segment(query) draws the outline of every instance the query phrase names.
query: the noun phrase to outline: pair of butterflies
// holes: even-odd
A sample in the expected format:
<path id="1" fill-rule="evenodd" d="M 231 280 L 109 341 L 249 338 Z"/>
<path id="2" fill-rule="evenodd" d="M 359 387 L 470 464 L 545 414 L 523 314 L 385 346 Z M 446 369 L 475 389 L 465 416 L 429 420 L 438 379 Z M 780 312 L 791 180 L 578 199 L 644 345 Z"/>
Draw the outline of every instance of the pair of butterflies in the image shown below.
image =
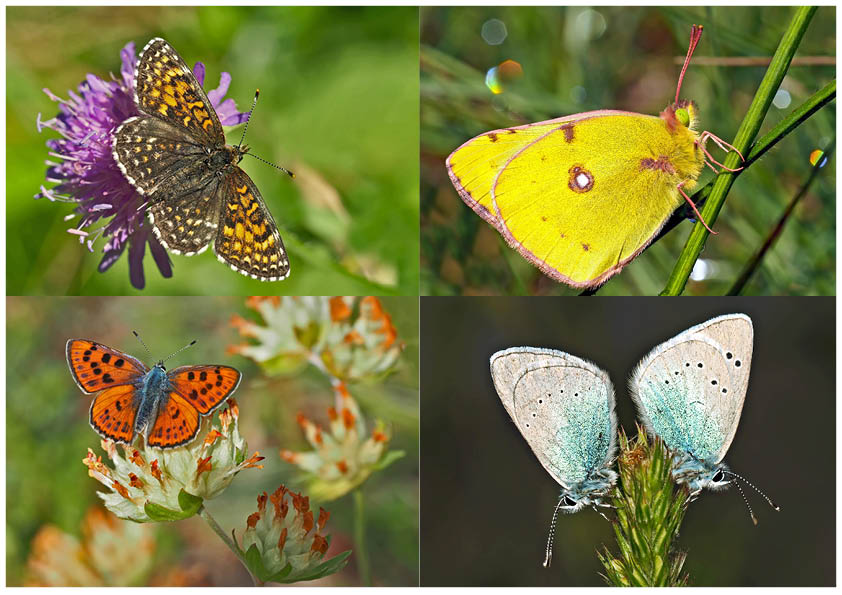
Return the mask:
<path id="1" fill-rule="evenodd" d="M 241 373 L 233 367 L 218 365 L 183 366 L 167 371 L 162 360 L 150 369 L 137 359 L 120 351 L 87 339 L 70 339 L 66 345 L 66 359 L 74 381 L 85 394 L 95 394 L 90 410 L 89 421 L 94 430 L 103 437 L 118 443 L 130 445 L 140 436 L 144 436 L 148 446 L 166 449 L 187 445 L 195 439 L 200 429 L 200 418 L 207 416 L 221 406 L 235 391 L 241 379 Z"/>
<path id="2" fill-rule="evenodd" d="M 686 485 L 695 497 L 703 488 L 722 489 L 738 477 L 722 462 L 736 432 L 747 389 L 753 346 L 753 326 L 750 318 L 743 314 L 722 315 L 691 328 L 653 349 L 637 366 L 628 385 L 646 430 L 660 437 L 673 454 L 673 479 Z M 614 391 L 607 373 L 592 363 L 561 351 L 528 347 L 516 347 L 494 353 L 490 361 L 492 379 L 503 405 L 545 470 L 562 486 L 556 512 L 574 513 L 587 506 L 603 506 L 618 478 L 612 467 L 616 451 L 617 424 Z M 545 566 L 550 562 L 555 514 L 546 553 Z"/>
<path id="3" fill-rule="evenodd" d="M 506 242 L 547 276 L 576 288 L 595 288 L 616 274 L 651 243 L 677 208 L 686 201 L 703 223 L 707 226 L 687 192 L 695 186 L 704 166 L 732 171 L 713 159 L 705 146 L 709 139 L 724 150 L 740 151 L 709 132 L 697 132 L 698 110 L 694 102 L 679 99 L 682 81 L 703 29 L 694 24 L 674 103 L 666 107 L 659 117 L 615 110 L 590 111 L 542 122 L 496 130 L 479 135 L 460 146 L 445 160 L 449 177 L 463 201 L 502 235 Z"/>

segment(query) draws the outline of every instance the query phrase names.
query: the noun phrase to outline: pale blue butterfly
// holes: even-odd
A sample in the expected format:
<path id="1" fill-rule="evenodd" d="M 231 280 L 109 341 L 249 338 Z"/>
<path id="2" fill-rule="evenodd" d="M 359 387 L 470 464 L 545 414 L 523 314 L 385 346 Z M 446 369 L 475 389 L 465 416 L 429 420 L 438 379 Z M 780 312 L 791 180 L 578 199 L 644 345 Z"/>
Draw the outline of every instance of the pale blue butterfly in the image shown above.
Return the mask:
<path id="1" fill-rule="evenodd" d="M 773 508 L 780 510 L 768 497 L 742 477 L 732 472 L 722 461 L 735 436 L 747 390 L 753 347 L 753 328 L 751 319 L 744 314 L 730 314 L 717 317 L 688 329 L 666 342 L 656 347 L 639 363 L 630 380 L 629 387 L 643 423 L 650 433 L 659 436 L 673 453 L 673 477 L 677 483 L 686 484 L 693 500 L 704 489 L 724 489 L 736 479 L 743 480 L 762 495 Z M 757 521 L 739 485 L 734 482 L 740 491 L 755 525 Z"/>
<path id="2" fill-rule="evenodd" d="M 610 506 L 603 501 L 617 481 L 617 473 L 611 469 L 616 449 L 617 425 L 613 387 L 606 372 L 589 362 L 561 351 L 529 347 L 515 347 L 495 353 L 490 359 L 491 373 L 495 387 L 506 410 L 544 468 L 562 487 L 552 520 L 546 550 L 545 567 L 550 565 L 557 512 L 575 513 L 585 507 Z"/>

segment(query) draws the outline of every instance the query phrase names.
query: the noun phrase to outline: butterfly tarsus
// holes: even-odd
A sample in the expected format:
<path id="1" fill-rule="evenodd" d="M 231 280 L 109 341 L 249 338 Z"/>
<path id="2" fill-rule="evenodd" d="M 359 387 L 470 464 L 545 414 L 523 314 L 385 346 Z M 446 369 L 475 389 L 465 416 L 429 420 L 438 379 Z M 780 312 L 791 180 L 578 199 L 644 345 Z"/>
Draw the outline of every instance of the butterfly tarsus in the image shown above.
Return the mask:
<path id="1" fill-rule="evenodd" d="M 718 235 L 718 233 L 712 230 L 708 225 L 697 208 L 695 204 L 692 200 L 684 191 L 682 187 L 688 180 L 684 180 L 678 184 L 677 188 L 682 196 L 687 202 L 691 207 L 696 214 L 698 218 L 709 232 L 714 235 Z"/>

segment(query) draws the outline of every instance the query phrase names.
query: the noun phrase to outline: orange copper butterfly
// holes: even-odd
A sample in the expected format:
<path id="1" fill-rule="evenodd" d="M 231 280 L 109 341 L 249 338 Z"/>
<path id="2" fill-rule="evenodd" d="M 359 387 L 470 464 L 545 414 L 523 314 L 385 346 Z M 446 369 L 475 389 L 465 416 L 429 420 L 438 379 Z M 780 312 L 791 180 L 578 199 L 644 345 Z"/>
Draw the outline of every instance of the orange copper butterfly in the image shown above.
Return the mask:
<path id="1" fill-rule="evenodd" d="M 182 446 L 192 441 L 198 434 L 201 417 L 209 415 L 217 408 L 236 390 L 241 378 L 240 372 L 233 367 L 218 365 L 204 365 L 184 366 L 167 371 L 162 360 L 150 368 L 134 357 L 91 340 L 83 339 L 69 339 L 66 345 L 67 362 L 75 382 L 85 394 L 96 394 L 91 406 L 89 420 L 92 427 L 99 435 L 119 443 L 130 444 L 140 435 L 145 437 L 147 445 L 164 449 Z"/>

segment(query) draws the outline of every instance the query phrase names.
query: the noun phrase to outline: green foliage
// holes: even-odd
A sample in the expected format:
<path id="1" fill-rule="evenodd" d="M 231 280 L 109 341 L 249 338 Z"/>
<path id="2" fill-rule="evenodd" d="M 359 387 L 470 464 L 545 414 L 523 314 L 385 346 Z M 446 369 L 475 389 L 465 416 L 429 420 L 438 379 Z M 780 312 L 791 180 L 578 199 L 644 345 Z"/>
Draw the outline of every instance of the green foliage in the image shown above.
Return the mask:
<path id="1" fill-rule="evenodd" d="M 181 510 L 172 510 L 152 502 L 147 502 L 144 507 L 146 513 L 153 522 L 172 522 L 186 519 L 197 514 L 203 503 L 203 499 L 199 497 L 191 495 L 182 489 L 179 493 L 178 499 Z"/>
<path id="2" fill-rule="evenodd" d="M 799 7 L 796 12 L 778 47 L 741 124 L 734 140 L 734 145 L 743 155 L 747 154 L 764 120 L 816 9 L 815 7 Z M 661 295 L 680 295 L 684 290 L 688 279 L 709 235 L 709 230 L 698 220 L 678 259 L 665 288 Z M 702 215 L 710 226 L 714 222 L 736 177 L 735 173 L 725 171 L 717 176 L 710 194 L 702 211 Z M 731 169 L 740 167 L 739 156 L 732 152 L 725 160 L 725 166 Z"/>
<path id="3" fill-rule="evenodd" d="M 421 35 L 421 181 L 422 293 L 436 295 L 467 294 L 575 294 L 579 292 L 552 281 L 508 248 L 497 232 L 464 205 L 451 185 L 443 163 L 448 154 L 468 139 L 484 131 L 597 109 L 618 109 L 657 115 L 673 97 L 691 23 L 704 24 L 705 32 L 684 81 L 682 95 L 699 105 L 701 127 L 727 140 L 733 139 L 760 83 L 764 66 L 706 65 L 702 59 L 758 58 L 772 55 L 796 9 L 789 7 L 717 7 L 598 8 L 564 7 L 423 8 Z M 786 204 L 811 173 L 809 152 L 826 147 L 835 131 L 835 110 L 817 110 L 741 176 L 731 189 L 727 206 L 713 228 L 720 234 L 706 243 L 701 259 L 708 269 L 704 279 L 690 278 L 684 293 L 692 295 L 724 294 L 775 225 Z M 743 292 L 749 294 L 831 295 L 835 293 L 835 160 L 830 159 L 788 222 L 785 231 Z M 798 48 L 797 56 L 809 62 L 792 64 L 759 132 L 764 135 L 786 117 L 795 105 L 805 104 L 835 76 L 833 65 L 810 64 L 809 58 L 835 56 L 835 7 L 819 7 Z M 691 230 L 691 223 L 681 223 L 599 290 L 599 295 L 654 295 L 662 291 Z M 523 66 L 523 76 L 495 96 L 484 84 L 486 71 L 510 58 Z M 490 19 L 501 19 L 509 33 L 501 45 L 488 45 L 479 34 L 482 25 Z M 714 177 L 708 170 L 700 180 L 701 187 Z M 722 151 L 709 145 L 713 155 L 722 161 Z"/>
<path id="4" fill-rule="evenodd" d="M 616 520 L 613 525 L 620 554 L 616 558 L 607 548 L 598 555 L 604 567 L 606 582 L 612 586 L 685 586 L 688 578 L 682 571 L 686 553 L 674 551 L 674 543 L 686 510 L 688 494 L 686 489 L 676 487 L 671 476 L 671 459 L 661 439 L 648 440 L 644 429 L 638 426 L 638 436 L 631 442 L 620 429 L 619 481 L 612 502 L 616 509 Z"/>
<path id="5" fill-rule="evenodd" d="M 44 121 L 57 114 L 57 106 L 41 90 L 46 87 L 65 98 L 90 72 L 104 78 L 120 71 L 119 51 L 131 40 L 138 51 L 155 35 L 169 40 L 191 67 L 198 60 L 206 65 L 206 88 L 216 88 L 222 70 L 233 76 L 228 94 L 242 110 L 247 110 L 257 87 L 262 91 L 245 140 L 255 154 L 296 171 L 296 181 L 248 157 L 241 165 L 257 184 L 281 231 L 293 267 L 289 280 L 267 284 L 239 275 L 218 262 L 210 251 L 193 257 L 171 256 L 175 271 L 172 279 L 162 279 L 147 253 L 145 261 L 146 295 L 348 294 L 418 295 L 418 42 L 417 9 L 410 7 L 12 7 L 8 13 L 7 119 L 7 182 L 7 290 L 12 295 L 140 295 L 129 283 L 126 255 L 103 275 L 96 270 L 104 243 L 99 241 L 93 254 L 67 231 L 72 205 L 33 199 L 45 177 L 48 139 L 58 137 L 53 131 L 36 132 L 38 112 Z M 228 130 L 228 142 L 239 142 L 242 126 Z M 97 35 L 79 35 L 79 31 L 98 31 Z"/>

